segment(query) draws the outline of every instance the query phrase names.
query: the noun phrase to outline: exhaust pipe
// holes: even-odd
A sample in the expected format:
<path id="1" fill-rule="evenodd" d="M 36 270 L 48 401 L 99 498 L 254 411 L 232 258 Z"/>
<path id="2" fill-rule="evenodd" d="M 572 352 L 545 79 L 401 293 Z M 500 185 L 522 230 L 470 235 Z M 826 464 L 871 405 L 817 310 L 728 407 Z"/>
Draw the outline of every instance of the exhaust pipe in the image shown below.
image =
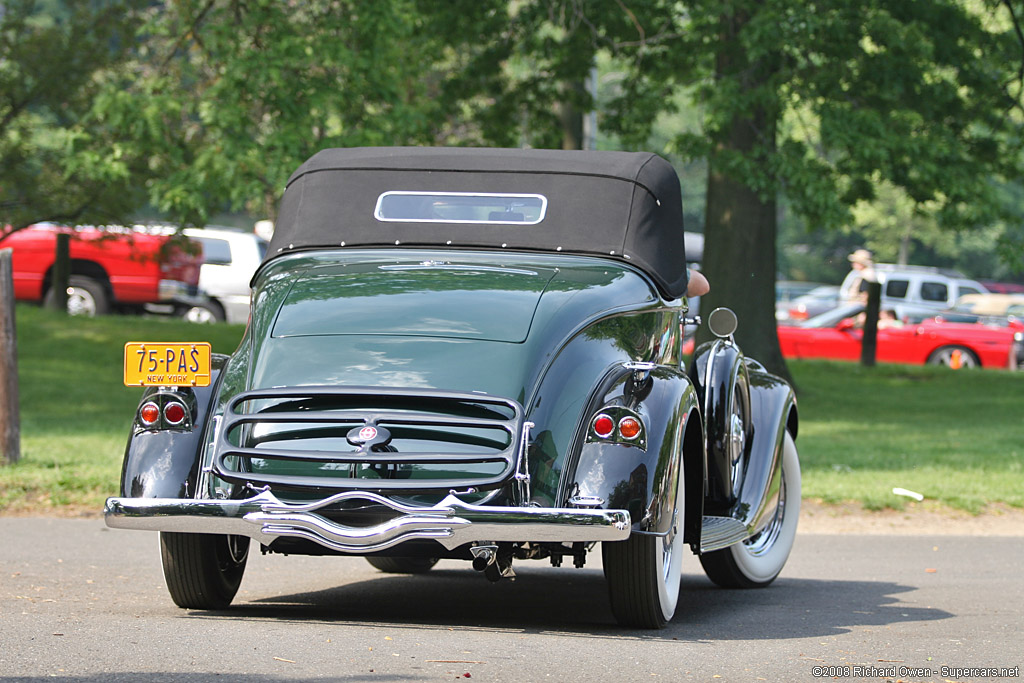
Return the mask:
<path id="1" fill-rule="evenodd" d="M 475 546 L 470 549 L 473 556 L 472 565 L 474 570 L 479 571 L 484 571 L 496 562 L 498 546 L 494 545 L 486 545 L 484 546 Z"/>
<path id="2" fill-rule="evenodd" d="M 512 568 L 512 555 L 511 550 L 501 551 L 497 545 L 483 545 L 470 548 L 473 558 L 472 565 L 475 570 L 484 572 L 486 578 L 492 582 L 496 582 L 503 578 L 515 580 L 515 574 Z"/>

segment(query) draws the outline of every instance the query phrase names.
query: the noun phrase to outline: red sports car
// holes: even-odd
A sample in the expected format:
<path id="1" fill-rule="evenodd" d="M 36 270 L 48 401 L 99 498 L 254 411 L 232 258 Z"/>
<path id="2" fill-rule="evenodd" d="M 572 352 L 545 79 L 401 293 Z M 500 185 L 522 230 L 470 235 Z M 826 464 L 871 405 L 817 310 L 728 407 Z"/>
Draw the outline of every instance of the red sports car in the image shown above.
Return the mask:
<path id="1" fill-rule="evenodd" d="M 879 321 L 876 357 L 878 362 L 946 365 L 953 368 L 972 367 L 1024 369 L 1024 334 L 1014 327 L 929 320 L 914 324 L 884 320 Z M 811 319 L 799 326 L 779 325 L 777 329 L 783 355 L 788 358 L 821 358 L 843 360 L 860 360 L 863 332 L 859 322 L 864 306 L 853 304 L 843 306 Z"/>

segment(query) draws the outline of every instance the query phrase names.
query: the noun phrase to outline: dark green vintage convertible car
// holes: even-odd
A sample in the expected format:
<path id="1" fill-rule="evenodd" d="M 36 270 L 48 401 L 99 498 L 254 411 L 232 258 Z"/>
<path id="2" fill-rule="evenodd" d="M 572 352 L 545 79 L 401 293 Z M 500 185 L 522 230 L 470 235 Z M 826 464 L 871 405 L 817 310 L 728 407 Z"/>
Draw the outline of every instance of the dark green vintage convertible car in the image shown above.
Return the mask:
<path id="1" fill-rule="evenodd" d="M 682 357 L 687 282 L 679 179 L 669 163 L 654 154 L 491 149 L 370 148 L 324 150 L 302 164 L 287 184 L 269 253 L 252 280 L 251 320 L 235 354 L 204 356 L 202 345 L 136 345 L 126 350 L 126 383 L 146 386 L 126 449 L 120 497 L 108 499 L 105 512 L 110 527 L 159 530 L 164 573 L 173 602 L 188 609 L 218 609 L 229 605 L 239 586 L 252 540 L 269 553 L 361 556 L 384 572 L 424 572 L 442 558 L 466 560 L 491 580 L 513 576 L 513 561 L 541 560 L 580 567 L 599 546 L 614 615 L 624 626 L 660 628 L 676 613 L 685 546 L 697 554 L 710 580 L 725 587 L 764 587 L 779 574 L 794 542 L 800 499 L 796 401 L 790 386 L 741 353 L 732 339 L 736 316 L 722 308 L 707 317 L 717 339 Z"/>

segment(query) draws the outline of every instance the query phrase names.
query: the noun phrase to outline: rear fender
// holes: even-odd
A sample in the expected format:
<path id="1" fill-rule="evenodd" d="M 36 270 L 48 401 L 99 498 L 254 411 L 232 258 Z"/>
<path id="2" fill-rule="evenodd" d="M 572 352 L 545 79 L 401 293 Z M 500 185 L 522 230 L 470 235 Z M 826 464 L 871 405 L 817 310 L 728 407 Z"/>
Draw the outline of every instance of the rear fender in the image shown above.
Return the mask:
<path id="1" fill-rule="evenodd" d="M 704 494 L 710 514 L 722 514 L 735 503 L 737 492 L 733 491 L 731 458 L 729 445 L 730 423 L 733 413 L 733 403 L 736 398 L 732 388 L 742 378 L 748 381 L 740 383 L 749 387 L 749 377 L 742 354 L 736 345 L 727 340 L 719 339 L 702 345 L 696 350 L 690 369 L 690 376 L 696 390 L 704 417 L 707 435 L 707 474 Z M 750 425 L 747 425 L 746 442 L 750 441 Z"/>
<path id="2" fill-rule="evenodd" d="M 692 425 L 700 432 L 696 393 L 686 376 L 674 368 L 659 365 L 641 382 L 634 381 L 634 372 L 624 367 L 617 370 L 589 404 L 580 440 L 579 453 L 573 469 L 567 476 L 568 504 L 629 510 L 633 532 L 663 534 L 669 531 L 676 504 L 676 483 L 680 475 L 680 457 L 685 431 Z M 644 424 L 644 432 L 631 443 L 597 438 L 592 429 L 593 417 L 601 413 L 619 416 L 628 412 L 638 415 Z"/>
<path id="3" fill-rule="evenodd" d="M 756 361 L 745 359 L 749 370 L 751 405 L 753 418 L 752 433 L 748 448 L 748 457 L 742 485 L 732 516 L 744 522 L 750 533 L 754 533 L 764 526 L 774 513 L 774 504 L 781 484 L 782 446 L 787 431 L 795 441 L 798 431 L 798 414 L 795 395 L 790 385 L 780 378 L 769 373 Z"/>
<path id="4" fill-rule="evenodd" d="M 707 485 L 705 491 L 704 514 L 731 517 L 743 523 L 751 533 L 756 532 L 773 509 L 771 505 L 781 485 L 781 455 L 784 436 L 787 431 L 796 439 L 798 427 L 798 415 L 795 395 L 790 384 L 770 373 L 757 361 L 744 357 L 738 348 L 728 340 L 718 340 L 703 345 L 696 351 L 690 369 L 690 375 L 703 406 L 707 431 Z M 734 491 L 727 443 L 734 393 L 731 389 L 739 379 L 745 379 L 750 410 L 749 420 L 744 433 L 743 460 Z"/>
<path id="5" fill-rule="evenodd" d="M 179 388 L 172 391 L 158 387 L 147 387 L 138 407 L 150 401 L 160 402 L 163 397 L 173 394 L 184 401 L 191 414 L 190 424 L 175 429 L 153 430 L 142 426 L 136 413 L 125 451 L 120 490 L 122 496 L 136 498 L 195 498 L 200 456 L 202 452 L 208 419 L 220 377 L 228 356 L 214 353 L 211 360 L 211 382 L 209 386 Z"/>

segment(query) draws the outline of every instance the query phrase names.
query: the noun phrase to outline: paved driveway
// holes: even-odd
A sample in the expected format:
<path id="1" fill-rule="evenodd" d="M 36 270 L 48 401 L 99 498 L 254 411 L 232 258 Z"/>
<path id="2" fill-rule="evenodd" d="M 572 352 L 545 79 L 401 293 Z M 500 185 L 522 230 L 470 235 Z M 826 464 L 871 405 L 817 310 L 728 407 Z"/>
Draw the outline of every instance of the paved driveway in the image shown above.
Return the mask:
<path id="1" fill-rule="evenodd" d="M 767 590 L 729 591 L 716 588 L 701 575 L 696 558 L 687 559 L 680 613 L 667 629 L 655 632 L 621 630 L 613 623 L 599 566 L 551 568 L 539 563 L 518 563 L 518 581 L 490 584 L 462 563 L 445 561 L 425 577 L 381 575 L 362 560 L 253 555 L 234 609 L 223 612 L 190 612 L 174 608 L 162 584 L 155 533 L 106 529 L 101 520 L 0 519 L 0 681 L 76 681 L 455 681 L 810 681 L 838 674 L 839 680 L 994 681 L 997 677 L 947 675 L 940 667 L 1019 667 L 1023 662 L 1020 633 L 1024 630 L 1024 547 L 1019 538 L 909 535 L 801 534 L 783 576 Z M 912 668 L 935 673 L 905 675 Z"/>

